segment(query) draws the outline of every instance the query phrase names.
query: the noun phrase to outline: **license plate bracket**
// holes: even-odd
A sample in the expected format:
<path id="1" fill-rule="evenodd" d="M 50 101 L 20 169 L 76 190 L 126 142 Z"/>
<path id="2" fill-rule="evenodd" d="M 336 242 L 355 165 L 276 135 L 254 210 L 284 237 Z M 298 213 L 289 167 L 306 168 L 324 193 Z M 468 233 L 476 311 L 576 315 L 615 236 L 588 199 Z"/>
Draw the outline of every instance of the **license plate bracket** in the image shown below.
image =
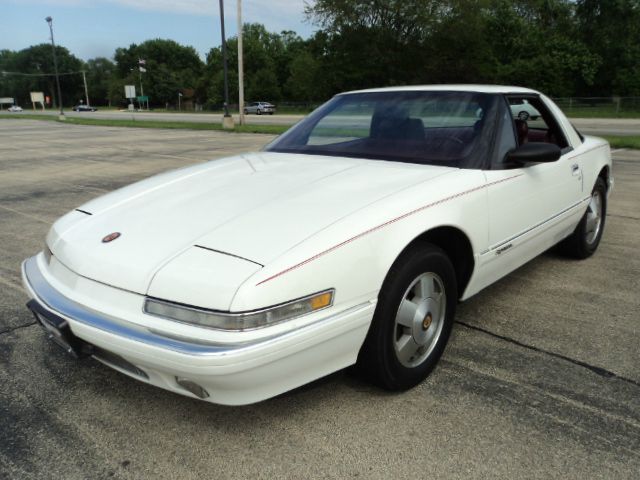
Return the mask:
<path id="1" fill-rule="evenodd" d="M 31 310 L 36 320 L 45 331 L 50 339 L 58 345 L 69 354 L 77 359 L 83 358 L 91 355 L 93 350 L 93 346 L 74 335 L 70 328 L 67 320 L 45 309 L 35 300 L 32 300 L 27 303 L 27 307 Z"/>

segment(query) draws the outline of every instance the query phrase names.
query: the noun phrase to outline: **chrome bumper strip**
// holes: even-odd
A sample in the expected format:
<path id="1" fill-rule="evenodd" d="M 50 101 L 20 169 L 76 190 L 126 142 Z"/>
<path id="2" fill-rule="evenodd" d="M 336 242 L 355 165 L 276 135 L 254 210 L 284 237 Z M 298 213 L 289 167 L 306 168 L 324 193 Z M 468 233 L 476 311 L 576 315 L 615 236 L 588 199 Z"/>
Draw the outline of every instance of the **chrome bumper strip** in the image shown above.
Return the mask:
<path id="1" fill-rule="evenodd" d="M 344 315 L 352 313 L 370 306 L 369 302 L 348 309 L 333 316 L 323 318 L 312 324 L 289 332 L 242 343 L 211 344 L 201 340 L 165 336 L 145 328 L 104 314 L 84 306 L 64 296 L 50 285 L 43 276 L 38 265 L 37 256 L 26 259 L 22 264 L 22 274 L 24 283 L 33 298 L 45 309 L 55 314 L 97 329 L 101 330 L 110 334 L 157 348 L 172 351 L 186 355 L 200 357 L 221 357 L 241 352 L 259 346 L 265 346 L 273 342 L 285 339 L 300 333 L 318 328 L 328 320 L 336 320 Z"/>

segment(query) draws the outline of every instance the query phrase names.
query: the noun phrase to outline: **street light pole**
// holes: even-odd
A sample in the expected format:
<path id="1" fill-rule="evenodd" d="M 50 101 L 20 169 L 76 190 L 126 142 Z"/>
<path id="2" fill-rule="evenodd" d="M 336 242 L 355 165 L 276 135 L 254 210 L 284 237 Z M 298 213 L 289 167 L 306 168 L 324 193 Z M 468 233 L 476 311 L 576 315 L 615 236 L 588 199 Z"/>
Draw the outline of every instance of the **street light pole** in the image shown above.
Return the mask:
<path id="1" fill-rule="evenodd" d="M 62 98 L 60 85 L 59 78 L 57 62 L 54 37 L 52 25 L 52 17 L 48 15 L 45 19 L 49 26 L 50 30 L 51 38 L 52 50 L 54 65 L 54 69 L 56 80 L 58 99 L 60 110 L 60 119 L 65 119 L 64 115 Z"/>
<path id="2" fill-rule="evenodd" d="M 84 85 L 86 104 L 88 106 L 90 106 L 88 94 L 88 91 L 86 77 L 86 73 L 84 70 L 82 72 Z"/>
<path id="3" fill-rule="evenodd" d="M 181 111 L 181 102 L 182 94 L 180 91 L 178 94 L 178 110 Z"/>
<path id="4" fill-rule="evenodd" d="M 223 58 L 224 89 L 224 109 L 223 128 L 233 128 L 233 119 L 229 113 L 228 104 L 229 104 L 228 83 L 228 73 L 227 60 L 226 41 L 224 19 L 224 11 L 223 0 L 219 0 L 221 23 L 222 50 Z"/>
<path id="5" fill-rule="evenodd" d="M 237 21 L 238 43 L 238 74 L 239 96 L 239 119 L 240 125 L 245 125 L 244 106 L 244 86 L 243 63 L 243 34 L 242 13 L 241 0 L 237 0 Z"/>

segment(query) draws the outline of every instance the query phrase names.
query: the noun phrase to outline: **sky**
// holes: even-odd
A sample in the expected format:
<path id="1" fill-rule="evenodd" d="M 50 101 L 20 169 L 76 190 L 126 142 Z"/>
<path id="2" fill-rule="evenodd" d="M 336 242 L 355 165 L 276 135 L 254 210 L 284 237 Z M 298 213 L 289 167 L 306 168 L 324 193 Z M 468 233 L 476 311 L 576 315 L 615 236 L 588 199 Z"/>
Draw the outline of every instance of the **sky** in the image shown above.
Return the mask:
<path id="1" fill-rule="evenodd" d="M 50 41 L 45 17 L 52 16 L 56 44 L 66 47 L 75 55 L 84 60 L 100 56 L 111 58 L 116 48 L 154 38 L 172 39 L 181 44 L 193 46 L 203 59 L 211 47 L 221 45 L 219 5 L 219 0 L 0 0 L 2 22 L 0 26 L 0 49 L 20 50 L 36 44 Z M 293 30 L 306 39 L 316 28 L 304 20 L 304 0 L 242 0 L 242 11 L 243 23 L 263 23 L 269 31 Z M 234 36 L 237 31 L 237 0 L 224 0 L 226 37 Z"/>

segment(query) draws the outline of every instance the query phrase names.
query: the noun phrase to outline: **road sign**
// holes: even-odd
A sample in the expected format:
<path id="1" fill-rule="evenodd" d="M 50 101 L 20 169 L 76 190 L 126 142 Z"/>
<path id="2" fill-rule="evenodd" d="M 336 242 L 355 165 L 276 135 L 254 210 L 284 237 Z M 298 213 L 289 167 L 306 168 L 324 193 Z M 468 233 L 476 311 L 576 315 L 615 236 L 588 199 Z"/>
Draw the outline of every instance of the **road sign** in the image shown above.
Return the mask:
<path id="1" fill-rule="evenodd" d="M 44 96 L 43 92 L 30 92 L 30 96 L 32 104 L 33 103 L 44 103 Z"/>
<path id="2" fill-rule="evenodd" d="M 137 101 L 140 102 L 148 102 L 149 98 L 149 97 L 145 95 L 146 96 L 137 96 Z"/>
<path id="3" fill-rule="evenodd" d="M 129 99 L 133 99 L 136 98 L 136 94 L 135 87 L 134 85 L 125 85 L 125 97 Z"/>
<path id="4" fill-rule="evenodd" d="M 0 97 L 0 104 L 9 104 L 13 105 L 14 103 L 14 98 L 10 97 Z"/>

